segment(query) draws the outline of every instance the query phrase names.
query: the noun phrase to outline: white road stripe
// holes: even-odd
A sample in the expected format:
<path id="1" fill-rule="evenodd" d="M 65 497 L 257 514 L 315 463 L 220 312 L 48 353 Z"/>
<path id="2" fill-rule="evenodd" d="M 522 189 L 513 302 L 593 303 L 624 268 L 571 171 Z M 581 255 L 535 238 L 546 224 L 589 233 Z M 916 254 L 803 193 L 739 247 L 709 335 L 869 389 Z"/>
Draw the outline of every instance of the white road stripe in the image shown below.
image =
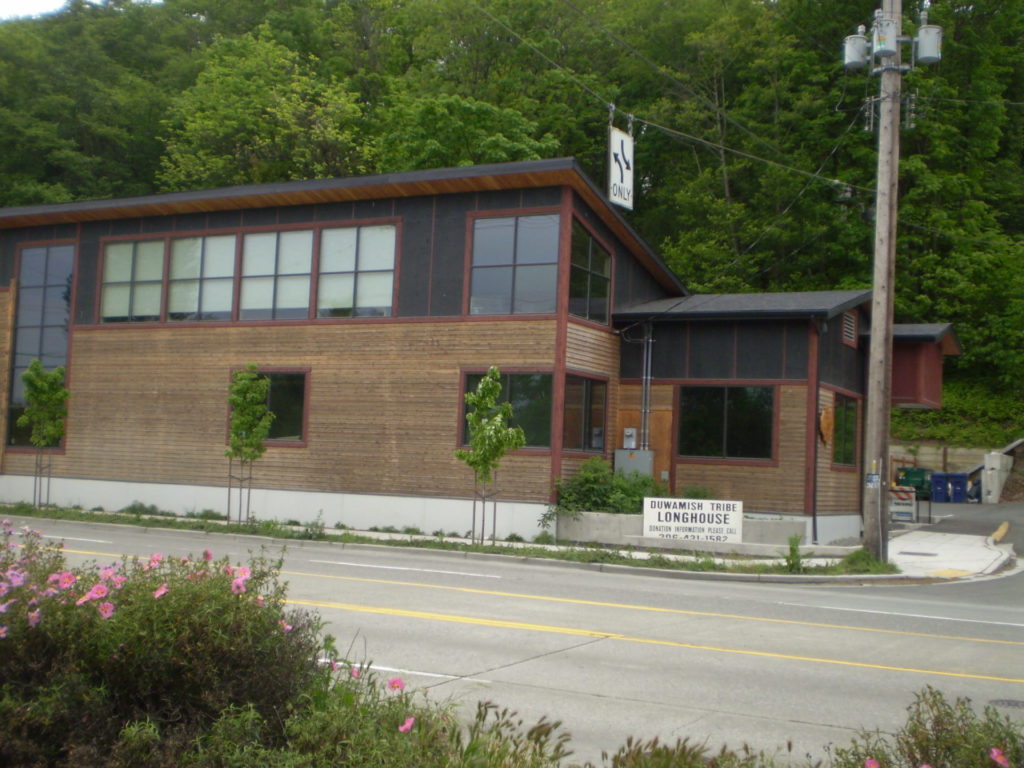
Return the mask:
<path id="1" fill-rule="evenodd" d="M 309 562 L 334 565 L 363 568 L 404 571 L 473 577 L 480 578 L 501 579 L 502 577 L 497 575 L 443 570 L 438 570 L 391 566 L 373 565 L 340 561 L 310 560 Z"/>
<path id="2" fill-rule="evenodd" d="M 982 620 L 932 615 L 907 613 L 877 610 L 815 605 L 807 603 L 781 602 L 777 604 L 795 607 L 880 615 L 886 616 L 967 623 L 1024 628 L 1024 624 L 1018 623 Z"/>

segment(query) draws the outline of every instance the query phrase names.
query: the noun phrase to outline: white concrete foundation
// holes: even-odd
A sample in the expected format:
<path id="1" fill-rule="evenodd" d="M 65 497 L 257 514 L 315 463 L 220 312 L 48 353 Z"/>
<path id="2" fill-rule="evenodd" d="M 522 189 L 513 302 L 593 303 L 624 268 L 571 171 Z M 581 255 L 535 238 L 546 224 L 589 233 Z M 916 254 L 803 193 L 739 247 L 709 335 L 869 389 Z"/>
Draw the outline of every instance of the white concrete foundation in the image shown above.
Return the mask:
<path id="1" fill-rule="evenodd" d="M 415 497 L 384 495 L 333 493 L 253 488 L 249 510 L 256 520 L 296 521 L 303 524 L 321 521 L 328 531 L 338 524 L 358 530 L 391 526 L 399 530 L 413 526 L 428 535 L 440 530 L 462 536 L 473 529 L 473 499 Z M 223 487 L 91 480 L 55 477 L 50 482 L 50 503 L 61 506 L 117 511 L 137 501 L 180 515 L 211 510 L 223 514 L 228 507 L 227 489 Z M 513 533 L 529 541 L 541 531 L 537 521 L 547 508 L 545 504 L 499 500 L 497 504 L 496 537 L 503 540 Z M 32 502 L 33 476 L 0 474 L 0 502 Z M 492 536 L 493 505 L 487 503 L 485 532 L 488 539 Z M 238 500 L 236 489 L 232 497 L 232 520 L 237 518 Z M 478 503 L 476 531 L 480 532 L 480 509 Z"/>

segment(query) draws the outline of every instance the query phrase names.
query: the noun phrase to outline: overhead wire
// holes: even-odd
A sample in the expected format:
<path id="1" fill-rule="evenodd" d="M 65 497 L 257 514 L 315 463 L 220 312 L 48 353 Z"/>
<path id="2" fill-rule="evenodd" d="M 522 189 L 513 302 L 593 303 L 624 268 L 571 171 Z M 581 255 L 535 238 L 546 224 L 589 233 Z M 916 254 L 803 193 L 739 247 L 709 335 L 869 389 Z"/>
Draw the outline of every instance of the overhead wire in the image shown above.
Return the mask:
<path id="1" fill-rule="evenodd" d="M 835 187 L 846 187 L 874 194 L 872 188 L 864 187 L 814 173 L 722 144 L 685 133 L 632 113 L 627 113 L 636 121 L 669 135 L 686 140 L 695 144 L 741 156 L 754 161 L 774 166 L 787 171 L 798 174 Z M 474 0 L 469 1 L 474 7 L 521 43 L 527 46 L 552 66 L 561 72 L 580 88 L 602 103 L 605 108 L 616 109 L 614 102 L 598 93 L 569 70 L 542 51 L 530 41 L 521 35 L 507 23 L 493 14 Z M 659 69 L 655 63 L 650 61 L 649 65 Z M 829 154 L 834 154 L 836 147 Z"/>

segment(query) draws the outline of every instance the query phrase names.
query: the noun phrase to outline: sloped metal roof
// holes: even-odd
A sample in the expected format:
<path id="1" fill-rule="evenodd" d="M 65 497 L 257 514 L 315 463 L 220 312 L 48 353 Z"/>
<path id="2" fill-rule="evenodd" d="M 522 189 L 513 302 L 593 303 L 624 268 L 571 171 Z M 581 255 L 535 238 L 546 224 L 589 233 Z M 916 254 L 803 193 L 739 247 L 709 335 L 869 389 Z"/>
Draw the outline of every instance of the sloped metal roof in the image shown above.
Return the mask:
<path id="1" fill-rule="evenodd" d="M 666 291 L 682 294 L 686 292 L 684 285 L 587 176 L 573 157 L 340 178 L 335 178 L 248 185 L 131 197 L 5 208 L 0 210 L 0 230 L 36 226 L 265 207 L 314 204 L 362 200 L 556 186 L 569 186 L 596 212 L 604 223 L 649 270 Z"/>
<path id="2" fill-rule="evenodd" d="M 871 290 L 857 290 L 727 294 L 699 294 L 677 298 L 656 300 L 621 308 L 613 314 L 616 321 L 628 321 L 665 319 L 688 320 L 705 320 L 734 318 L 751 319 L 758 318 L 791 319 L 819 317 L 827 320 L 871 300 Z"/>

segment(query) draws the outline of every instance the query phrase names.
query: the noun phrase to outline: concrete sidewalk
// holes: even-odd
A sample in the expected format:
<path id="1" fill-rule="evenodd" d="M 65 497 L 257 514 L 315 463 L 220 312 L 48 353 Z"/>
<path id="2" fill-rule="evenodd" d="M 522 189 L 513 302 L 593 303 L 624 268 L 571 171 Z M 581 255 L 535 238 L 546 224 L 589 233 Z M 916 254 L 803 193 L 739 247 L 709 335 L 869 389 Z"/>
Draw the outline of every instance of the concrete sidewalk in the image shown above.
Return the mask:
<path id="1" fill-rule="evenodd" d="M 992 574 L 1005 566 L 1014 556 L 1012 544 L 998 544 L 992 536 L 986 536 L 946 533 L 920 530 L 895 531 L 889 542 L 889 559 L 907 576 L 921 578 L 959 579 Z"/>

